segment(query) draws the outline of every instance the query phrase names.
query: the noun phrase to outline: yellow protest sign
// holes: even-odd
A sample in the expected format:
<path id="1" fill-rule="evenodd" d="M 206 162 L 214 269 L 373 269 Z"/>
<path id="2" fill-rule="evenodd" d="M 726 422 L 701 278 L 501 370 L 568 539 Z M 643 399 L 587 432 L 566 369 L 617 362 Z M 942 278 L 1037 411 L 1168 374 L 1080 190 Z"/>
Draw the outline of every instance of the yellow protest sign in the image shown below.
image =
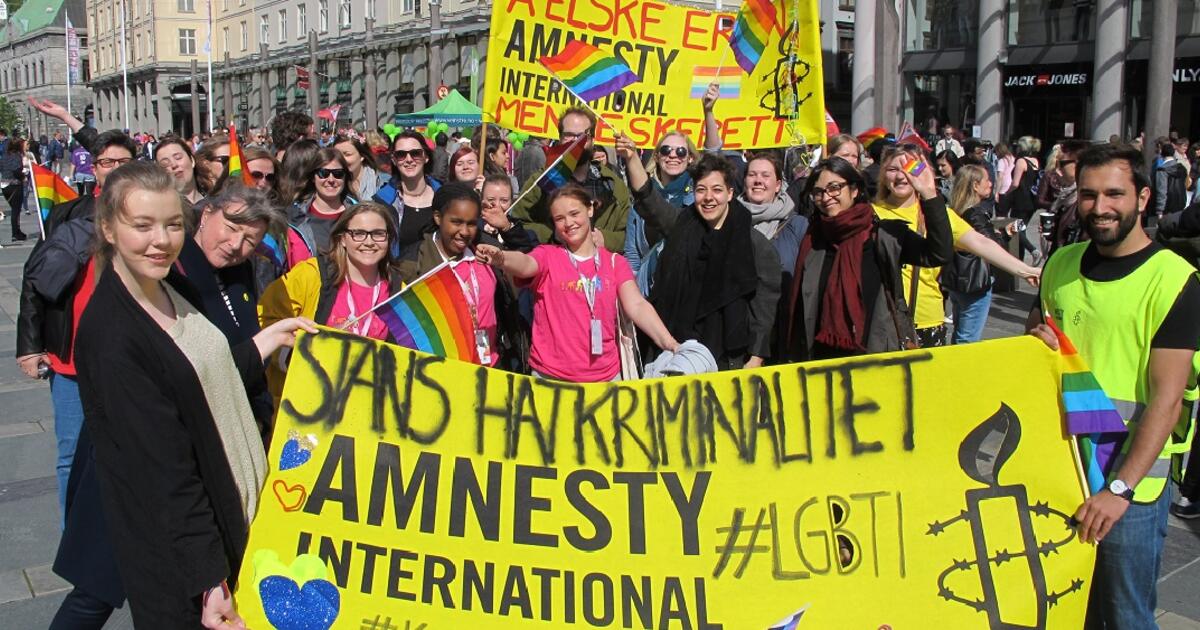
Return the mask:
<path id="1" fill-rule="evenodd" d="M 736 13 L 720 13 L 653 0 L 496 0 L 492 8 L 483 108 L 487 120 L 511 129 L 556 138 L 558 114 L 578 103 L 539 62 L 540 57 L 556 55 L 572 39 L 580 39 L 622 60 L 641 81 L 591 104 L 605 119 L 630 136 L 640 147 L 649 148 L 668 131 L 683 130 L 700 144 L 703 133 L 703 113 L 699 97 L 719 69 L 736 71 L 724 81 L 723 96 L 715 108 L 726 149 L 790 146 L 799 143 L 824 143 L 826 133 L 818 8 L 817 0 L 798 0 L 775 4 L 778 22 L 752 75 L 741 73 L 727 43 Z M 597 129 L 597 140 L 604 145 L 614 142 L 613 131 L 602 124 Z"/>
<path id="2" fill-rule="evenodd" d="M 1058 356 L 1030 337 L 938 349 L 671 379 L 582 385 L 539 380 L 452 361 L 330 330 L 301 338 L 293 355 L 269 460 L 271 467 L 239 577 L 236 600 L 250 627 L 286 630 L 588 627 L 761 630 L 798 618 L 798 628 L 927 628 L 933 618 L 944 628 L 1081 628 L 1095 550 L 1079 541 L 1068 519 L 1084 498 L 1076 460 L 1061 427 Z M 987 377 L 961 382 L 987 365 Z"/>

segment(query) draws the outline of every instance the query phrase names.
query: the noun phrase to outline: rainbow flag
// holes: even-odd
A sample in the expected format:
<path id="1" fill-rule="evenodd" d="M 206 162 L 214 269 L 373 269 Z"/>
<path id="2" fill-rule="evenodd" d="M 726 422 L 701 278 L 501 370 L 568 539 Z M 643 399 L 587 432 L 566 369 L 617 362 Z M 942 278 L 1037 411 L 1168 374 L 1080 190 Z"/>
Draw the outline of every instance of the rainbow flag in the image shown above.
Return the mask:
<path id="1" fill-rule="evenodd" d="M 397 344 L 426 353 L 464 361 L 479 363 L 474 343 L 474 329 L 462 287 L 452 270 L 449 262 L 444 262 L 376 307 L 375 313 L 386 324 Z"/>
<path id="2" fill-rule="evenodd" d="M 287 261 L 286 238 L 282 239 L 276 239 L 272 234 L 266 233 L 256 248 L 256 253 L 268 259 L 276 268 L 282 272 L 287 270 Z"/>
<path id="3" fill-rule="evenodd" d="M 719 98 L 739 98 L 742 78 L 741 70 L 736 67 L 696 67 L 693 71 L 693 80 L 690 98 L 695 99 L 702 99 L 710 84 L 716 82 L 719 86 Z"/>
<path id="4" fill-rule="evenodd" d="M 747 73 L 752 73 L 761 58 L 766 47 L 772 31 L 780 31 L 777 7 L 772 0 L 745 0 L 737 16 L 729 41 L 738 66 Z"/>
<path id="5" fill-rule="evenodd" d="M 639 82 L 640 78 L 623 62 L 591 45 L 576 39 L 568 42 L 559 55 L 540 57 L 540 62 L 565 86 L 583 101 L 597 100 L 616 92 L 629 85 Z"/>
<path id="6" fill-rule="evenodd" d="M 885 139 L 888 133 L 886 129 L 881 127 L 874 127 L 858 135 L 857 138 L 862 145 L 864 149 L 868 148 L 876 141 Z"/>
<path id="7" fill-rule="evenodd" d="M 253 187 L 255 183 L 253 179 L 245 168 L 245 159 L 238 142 L 236 128 L 232 123 L 228 128 L 230 147 L 230 153 L 227 170 L 229 178 L 236 177 L 240 177 L 243 183 L 249 186 Z"/>
<path id="8" fill-rule="evenodd" d="M 583 156 L 587 142 L 587 136 L 580 136 L 569 143 L 556 145 L 545 149 L 548 166 L 537 181 L 537 185 L 547 195 L 571 181 L 575 170 Z"/>
<path id="9" fill-rule="evenodd" d="M 1069 434 L 1076 435 L 1085 475 L 1091 492 L 1095 493 L 1107 487 L 1107 477 L 1127 436 L 1127 427 L 1116 408 L 1071 342 L 1048 315 L 1045 322 L 1054 332 L 1059 342 L 1061 354 L 1066 365 L 1062 375 L 1063 406 L 1066 414 L 1066 429 Z"/>
<path id="10" fill-rule="evenodd" d="M 37 164 L 31 164 L 31 174 L 35 187 L 35 193 L 40 211 L 40 221 L 43 223 L 48 220 L 51 208 L 56 205 L 77 199 L 79 195 L 69 184 L 53 172 Z"/>

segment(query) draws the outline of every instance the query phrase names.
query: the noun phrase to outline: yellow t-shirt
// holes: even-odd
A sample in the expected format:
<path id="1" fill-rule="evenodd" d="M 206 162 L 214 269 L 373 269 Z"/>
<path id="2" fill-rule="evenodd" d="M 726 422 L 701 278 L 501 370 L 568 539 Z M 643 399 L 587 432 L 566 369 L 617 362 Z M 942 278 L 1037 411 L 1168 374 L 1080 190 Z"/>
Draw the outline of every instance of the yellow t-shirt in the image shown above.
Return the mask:
<path id="1" fill-rule="evenodd" d="M 909 305 L 914 311 L 914 326 L 919 329 L 936 327 L 944 324 L 945 314 L 938 278 L 940 273 L 940 268 L 928 268 L 924 267 L 920 269 L 916 306 Z M 896 207 L 882 201 L 875 201 L 873 205 L 876 215 L 881 219 L 906 221 L 916 231 L 919 203 L 904 207 Z M 974 229 L 954 211 L 947 206 L 947 212 L 953 237 L 955 244 L 965 234 L 970 232 Z M 905 301 L 911 294 L 912 267 L 904 264 L 900 270 Z"/>

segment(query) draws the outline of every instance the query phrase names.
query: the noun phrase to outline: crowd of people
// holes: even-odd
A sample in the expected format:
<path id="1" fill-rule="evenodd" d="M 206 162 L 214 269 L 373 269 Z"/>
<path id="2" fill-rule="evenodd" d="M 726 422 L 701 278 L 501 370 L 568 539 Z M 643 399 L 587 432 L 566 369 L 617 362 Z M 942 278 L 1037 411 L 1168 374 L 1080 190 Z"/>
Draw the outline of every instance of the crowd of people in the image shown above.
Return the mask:
<path id="1" fill-rule="evenodd" d="M 1022 136 L 1012 148 L 946 134 L 929 142 L 899 142 L 885 130 L 837 135 L 803 151 L 723 151 L 718 122 L 719 92 L 714 84 L 703 99 L 704 142 L 676 130 L 662 135 L 647 154 L 616 128 L 614 148 L 596 146 L 597 118 L 586 108 L 568 108 L 558 116 L 558 143 L 586 143 L 571 181 L 551 191 L 539 186 L 548 139 L 514 152 L 498 128 L 428 138 L 415 130 L 319 133 L 305 114 L 287 112 L 241 139 L 244 178 L 230 176 L 231 137 L 133 136 L 87 127 L 56 103 L 30 100 L 39 111 L 66 124 L 88 159 L 70 158 L 81 197 L 52 209 L 24 271 L 16 361 L 29 378 L 50 378 L 58 448 L 57 470 L 65 530 L 54 570 L 73 583 L 52 628 L 100 628 L 114 608 L 129 600 L 138 627 L 215 627 L 238 619 L 230 594 L 266 470 L 265 455 L 287 367 L 279 351 L 319 323 L 378 340 L 396 341 L 373 309 L 408 284 L 448 261 L 469 307 L 478 363 L 565 382 L 589 382 L 734 369 L 980 341 L 998 269 L 1042 289 L 1029 330 L 1057 345 L 1042 323 L 1044 305 L 1085 352 L 1115 352 L 1148 373 L 1154 387 L 1133 387 L 1124 397 L 1147 411 L 1118 476 L 1140 492 L 1178 414 L 1200 329 L 1177 314 L 1196 307 L 1196 278 L 1142 231 L 1143 210 L 1172 227 L 1181 242 L 1200 235 L 1200 210 L 1182 209 L 1176 172 L 1196 153 L 1167 139 L 1151 181 L 1126 145 L 1062 141 L 1044 158 L 1039 140 Z M 1092 345 L 1095 330 L 1063 321 L 1062 311 L 1094 298 L 1069 282 L 1080 275 L 1097 285 L 1127 277 L 1150 283 L 1127 257 L 1140 256 L 1171 277 L 1142 309 L 1108 316 L 1107 326 L 1128 327 L 1122 316 L 1143 318 L 1132 349 Z M 0 168 L 15 227 L 24 147 L 15 137 L 1 151 Z M 1120 517 L 1109 496 L 1095 495 L 1081 510 L 1086 536 L 1099 541 Z M 1130 560 L 1117 558 L 1102 587 L 1123 602 L 1146 589 L 1121 576 Z M 1200 495 L 1179 507 L 1200 516 Z M 1183 180 L 1184 206 L 1196 187 L 1189 176 Z M 1148 510 L 1166 505 L 1147 489 Z"/>

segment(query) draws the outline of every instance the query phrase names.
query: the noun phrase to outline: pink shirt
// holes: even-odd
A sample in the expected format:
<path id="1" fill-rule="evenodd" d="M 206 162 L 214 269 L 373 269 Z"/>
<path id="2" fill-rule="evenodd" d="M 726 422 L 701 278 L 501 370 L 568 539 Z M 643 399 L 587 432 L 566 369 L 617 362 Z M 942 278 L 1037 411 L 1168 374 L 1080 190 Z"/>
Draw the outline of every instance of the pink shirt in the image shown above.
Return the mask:
<path id="1" fill-rule="evenodd" d="M 526 282 L 535 295 L 530 366 L 538 372 L 557 379 L 573 382 L 602 382 L 612 380 L 620 371 L 620 359 L 616 340 L 617 328 L 618 286 L 634 279 L 631 268 L 623 256 L 615 256 L 603 248 L 599 250 L 599 282 L 595 302 L 595 318 L 600 321 L 602 333 L 602 352 L 598 356 L 591 353 L 590 314 L 580 274 L 589 280 L 597 276 L 595 259 L 579 260 L 577 269 L 568 250 L 560 246 L 540 245 L 529 254 L 538 262 L 538 274 Z"/>
<path id="2" fill-rule="evenodd" d="M 339 289 L 328 320 L 326 324 L 331 327 L 339 328 L 351 318 L 366 312 L 373 306 L 386 300 L 390 296 L 387 280 L 381 280 L 377 294 L 374 288 L 361 285 L 347 279 Z M 359 321 L 350 331 L 368 337 L 380 340 L 387 340 L 389 333 L 387 326 L 380 318 L 373 314 Z M 355 308 L 351 309 L 350 300 L 352 295 Z"/>
<path id="3" fill-rule="evenodd" d="M 299 263 L 310 258 L 314 257 L 314 253 L 310 251 L 300 234 L 294 229 L 290 227 L 287 230 L 288 245 L 287 250 L 287 261 L 288 269 L 294 268 Z"/>
<path id="4" fill-rule="evenodd" d="M 496 278 L 488 265 L 483 264 L 473 258 L 463 260 L 452 266 L 452 271 L 459 280 L 469 304 L 476 304 L 477 326 L 486 333 L 489 341 L 490 359 L 485 365 L 495 366 L 499 358 L 496 345 L 497 337 L 497 319 L 495 309 Z"/>

